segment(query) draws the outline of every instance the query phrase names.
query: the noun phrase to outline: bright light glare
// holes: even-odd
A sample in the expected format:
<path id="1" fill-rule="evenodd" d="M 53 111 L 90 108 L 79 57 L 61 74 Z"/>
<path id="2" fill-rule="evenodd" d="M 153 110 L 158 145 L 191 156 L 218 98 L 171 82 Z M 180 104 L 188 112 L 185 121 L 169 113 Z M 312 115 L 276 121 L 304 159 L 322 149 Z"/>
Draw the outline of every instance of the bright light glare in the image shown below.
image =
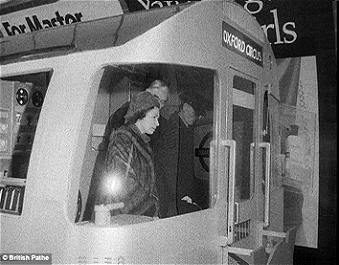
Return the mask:
<path id="1" fill-rule="evenodd" d="M 122 185 L 121 176 L 118 174 L 112 174 L 108 176 L 108 181 L 107 186 L 109 193 L 113 194 L 111 195 L 116 195 L 120 193 L 121 191 Z"/>
<path id="2" fill-rule="evenodd" d="M 121 186 L 121 182 L 116 178 L 114 178 L 113 180 L 112 178 L 111 185 L 111 191 L 114 193 L 120 190 Z"/>

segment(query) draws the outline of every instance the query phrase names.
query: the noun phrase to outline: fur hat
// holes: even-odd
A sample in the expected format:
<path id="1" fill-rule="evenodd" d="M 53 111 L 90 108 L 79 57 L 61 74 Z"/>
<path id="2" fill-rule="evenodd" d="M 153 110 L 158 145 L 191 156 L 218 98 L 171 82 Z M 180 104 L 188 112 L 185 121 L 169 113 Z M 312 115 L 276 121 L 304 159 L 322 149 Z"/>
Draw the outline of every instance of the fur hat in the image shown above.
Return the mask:
<path id="1" fill-rule="evenodd" d="M 129 120 L 136 115 L 136 114 L 151 108 L 156 107 L 160 108 L 160 104 L 156 97 L 151 94 L 151 93 L 144 91 L 145 92 L 140 92 L 133 96 L 130 102 L 129 107 L 125 116 L 125 120 Z"/>

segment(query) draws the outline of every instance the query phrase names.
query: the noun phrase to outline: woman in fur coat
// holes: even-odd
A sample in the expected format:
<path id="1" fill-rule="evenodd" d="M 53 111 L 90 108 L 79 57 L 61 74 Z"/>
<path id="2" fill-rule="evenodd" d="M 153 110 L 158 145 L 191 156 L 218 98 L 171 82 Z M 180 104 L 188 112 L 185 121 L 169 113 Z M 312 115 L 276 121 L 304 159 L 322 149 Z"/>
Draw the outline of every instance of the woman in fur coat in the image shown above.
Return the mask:
<path id="1" fill-rule="evenodd" d="M 113 205 L 120 205 L 119 209 L 112 210 L 111 215 L 123 214 L 144 215 L 154 217 L 158 217 L 159 207 L 155 185 L 155 178 L 153 156 L 149 143 L 150 139 L 148 135 L 152 135 L 159 125 L 158 121 L 160 105 L 158 100 L 154 96 L 148 92 L 140 92 L 132 98 L 127 112 L 125 116 L 125 124 L 111 133 L 106 158 L 106 172 L 101 187 L 99 197 L 96 204 Z"/>

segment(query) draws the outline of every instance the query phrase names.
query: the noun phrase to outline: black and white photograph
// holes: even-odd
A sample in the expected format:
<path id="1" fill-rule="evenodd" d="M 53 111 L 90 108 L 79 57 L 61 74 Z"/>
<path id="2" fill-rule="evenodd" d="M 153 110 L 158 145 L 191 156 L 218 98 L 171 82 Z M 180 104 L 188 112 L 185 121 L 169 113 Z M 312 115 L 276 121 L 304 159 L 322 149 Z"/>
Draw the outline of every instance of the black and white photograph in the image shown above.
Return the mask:
<path id="1" fill-rule="evenodd" d="M 336 265 L 337 235 L 337 0 L 13 0 L 0 0 L 0 264 L 162 264 L 253 265 Z"/>

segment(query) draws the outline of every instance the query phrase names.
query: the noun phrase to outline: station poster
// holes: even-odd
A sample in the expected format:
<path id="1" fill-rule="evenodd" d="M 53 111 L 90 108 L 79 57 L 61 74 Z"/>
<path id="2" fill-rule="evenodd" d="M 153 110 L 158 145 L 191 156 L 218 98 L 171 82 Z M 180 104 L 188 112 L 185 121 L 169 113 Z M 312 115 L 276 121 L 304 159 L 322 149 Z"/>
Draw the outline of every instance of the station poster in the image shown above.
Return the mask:
<path id="1" fill-rule="evenodd" d="M 285 162 L 286 170 L 282 179 L 284 186 L 293 188 L 298 196 L 302 196 L 302 203 L 300 206 L 302 214 L 302 224 L 297 232 L 296 245 L 316 248 L 318 235 L 318 207 L 313 207 L 319 203 L 319 127 L 318 104 L 318 86 L 316 60 L 316 56 L 309 56 L 305 57 L 298 57 L 278 59 L 277 63 L 280 75 L 279 79 L 280 99 L 281 103 L 278 110 L 281 116 L 279 123 L 281 142 L 281 149 L 285 150 L 286 158 Z"/>

